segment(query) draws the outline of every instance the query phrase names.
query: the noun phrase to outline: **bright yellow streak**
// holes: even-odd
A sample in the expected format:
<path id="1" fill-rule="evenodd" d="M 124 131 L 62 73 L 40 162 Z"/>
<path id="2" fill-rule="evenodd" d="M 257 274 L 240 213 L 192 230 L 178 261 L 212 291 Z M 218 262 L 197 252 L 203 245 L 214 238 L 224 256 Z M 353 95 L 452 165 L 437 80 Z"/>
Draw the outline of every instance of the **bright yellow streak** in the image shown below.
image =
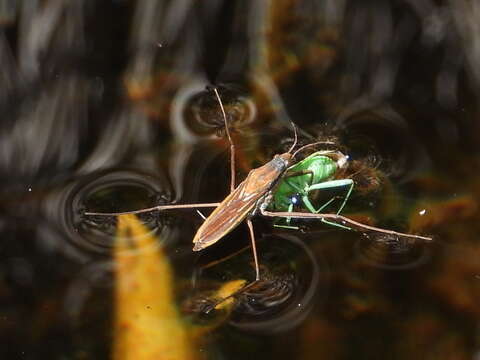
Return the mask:
<path id="1" fill-rule="evenodd" d="M 186 360 L 195 359 L 191 339 L 175 305 L 173 279 L 172 270 L 162 247 L 156 238 L 151 235 L 149 230 L 133 215 L 121 215 L 118 219 L 117 239 L 115 249 L 116 279 L 115 302 L 116 306 L 115 313 L 114 360 Z"/>

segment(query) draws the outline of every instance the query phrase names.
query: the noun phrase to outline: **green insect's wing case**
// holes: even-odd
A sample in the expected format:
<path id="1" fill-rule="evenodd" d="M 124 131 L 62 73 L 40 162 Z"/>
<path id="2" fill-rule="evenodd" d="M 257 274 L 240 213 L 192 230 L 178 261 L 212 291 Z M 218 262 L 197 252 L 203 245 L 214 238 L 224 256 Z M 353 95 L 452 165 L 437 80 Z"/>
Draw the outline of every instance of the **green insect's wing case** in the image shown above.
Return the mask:
<path id="1" fill-rule="evenodd" d="M 270 209 L 278 211 L 288 211 L 288 208 L 291 203 L 291 196 L 298 194 L 306 190 L 307 187 L 312 184 L 317 184 L 329 179 L 334 175 L 338 168 L 336 162 L 327 156 L 315 153 L 288 168 L 286 174 L 276 187 L 273 196 L 273 200 L 269 207 Z M 300 172 L 309 172 L 302 175 L 290 176 Z"/>

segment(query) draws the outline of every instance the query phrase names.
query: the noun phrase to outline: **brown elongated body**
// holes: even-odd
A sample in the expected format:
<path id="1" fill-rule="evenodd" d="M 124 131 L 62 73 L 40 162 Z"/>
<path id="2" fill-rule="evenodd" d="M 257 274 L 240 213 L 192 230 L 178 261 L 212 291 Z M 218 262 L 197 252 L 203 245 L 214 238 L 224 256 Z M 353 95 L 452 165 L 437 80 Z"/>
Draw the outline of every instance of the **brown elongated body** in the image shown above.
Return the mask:
<path id="1" fill-rule="evenodd" d="M 258 168 L 251 170 L 244 181 L 230 193 L 210 215 L 198 230 L 193 240 L 194 246 L 193 251 L 199 251 L 215 243 L 241 223 L 255 208 L 259 200 L 269 192 L 287 169 L 292 156 L 289 152 L 276 156 L 268 163 Z"/>

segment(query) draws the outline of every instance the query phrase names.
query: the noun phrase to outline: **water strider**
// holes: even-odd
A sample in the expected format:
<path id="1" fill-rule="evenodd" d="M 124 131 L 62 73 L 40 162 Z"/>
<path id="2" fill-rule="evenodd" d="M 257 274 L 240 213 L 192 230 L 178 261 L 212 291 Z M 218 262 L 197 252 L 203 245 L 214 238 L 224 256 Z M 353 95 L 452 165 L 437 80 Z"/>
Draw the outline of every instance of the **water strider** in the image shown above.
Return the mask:
<path id="1" fill-rule="evenodd" d="M 158 210 L 211 207 L 216 208 L 205 220 L 198 230 L 193 240 L 194 246 L 192 251 L 200 251 L 212 245 L 220 240 L 246 219 L 249 229 L 255 265 L 256 281 L 260 280 L 260 273 L 253 226 L 251 219 L 253 215 L 260 214 L 267 217 L 284 218 L 289 222 L 291 218 L 313 218 L 329 224 L 351 230 L 372 231 L 398 236 L 426 240 L 431 240 L 431 238 L 417 235 L 407 234 L 379 228 L 360 223 L 345 217 L 340 214 L 352 191 L 354 184 L 352 179 L 334 179 L 338 171 L 347 165 L 347 157 L 338 151 L 319 151 L 294 164 L 295 156 L 306 148 L 321 144 L 333 144 L 329 142 L 318 142 L 306 145 L 293 152 L 297 144 L 298 137 L 296 127 L 292 122 L 294 133 L 294 141 L 289 150 L 282 154 L 276 154 L 272 160 L 260 167 L 251 170 L 243 181 L 235 188 L 235 147 L 231 138 L 224 107 L 217 89 L 213 88 L 221 110 L 225 126 L 226 134 L 230 144 L 231 185 L 229 194 L 221 203 L 209 203 L 162 205 L 140 210 L 116 213 L 107 213 L 85 212 L 87 216 L 107 215 L 112 216 L 126 214 L 135 214 Z M 347 193 L 341 206 L 335 214 L 326 214 L 320 213 L 334 198 L 318 209 L 313 208 L 308 195 L 313 191 L 329 188 L 348 186 Z M 309 213 L 292 211 L 299 196 Z"/>

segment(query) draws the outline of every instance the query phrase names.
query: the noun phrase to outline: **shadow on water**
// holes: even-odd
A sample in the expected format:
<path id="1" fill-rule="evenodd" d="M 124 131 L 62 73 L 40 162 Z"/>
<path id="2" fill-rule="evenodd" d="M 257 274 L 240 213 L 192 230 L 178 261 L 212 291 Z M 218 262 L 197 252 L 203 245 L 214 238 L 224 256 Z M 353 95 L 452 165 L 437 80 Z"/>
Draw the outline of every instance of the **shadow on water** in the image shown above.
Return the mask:
<path id="1" fill-rule="evenodd" d="M 257 286 L 234 294 L 230 310 L 207 317 L 196 304 L 210 300 L 212 292 L 233 280 L 253 281 L 255 275 L 247 228 L 243 223 L 217 244 L 198 253 L 192 251 L 192 237 L 211 210 L 180 209 L 140 214 L 139 218 L 157 240 L 151 247 L 164 249 L 175 274 L 178 308 L 186 327 L 201 324 L 211 331 L 199 340 L 198 359 L 310 359 L 327 358 L 464 359 L 479 357 L 480 291 L 480 255 L 478 201 L 480 195 L 478 102 L 480 78 L 477 45 L 480 8 L 470 2 L 395 1 L 369 2 L 304 0 L 267 2 L 222 1 L 206 2 L 152 0 L 143 2 L 0 1 L 0 180 L 0 334 L 9 346 L 0 350 L 1 359 L 104 359 L 111 353 L 116 263 L 112 256 L 118 224 L 115 216 L 85 216 L 85 211 L 112 212 L 133 210 L 164 204 L 182 204 L 220 201 L 229 193 L 229 147 L 217 98 L 206 86 L 217 85 L 236 147 L 237 183 L 254 167 L 258 167 L 289 148 L 293 139 L 291 120 L 299 126 L 300 144 L 329 139 L 335 148 L 350 157 L 344 176 L 355 180 L 354 191 L 342 214 L 367 225 L 434 237 L 430 243 L 381 234 L 349 231 L 306 219 L 291 221 L 298 229 L 279 229 L 268 218 L 254 217 L 263 280 Z M 316 201 L 327 201 L 332 193 L 314 195 Z M 131 257 L 141 259 L 143 251 L 131 251 Z"/>

